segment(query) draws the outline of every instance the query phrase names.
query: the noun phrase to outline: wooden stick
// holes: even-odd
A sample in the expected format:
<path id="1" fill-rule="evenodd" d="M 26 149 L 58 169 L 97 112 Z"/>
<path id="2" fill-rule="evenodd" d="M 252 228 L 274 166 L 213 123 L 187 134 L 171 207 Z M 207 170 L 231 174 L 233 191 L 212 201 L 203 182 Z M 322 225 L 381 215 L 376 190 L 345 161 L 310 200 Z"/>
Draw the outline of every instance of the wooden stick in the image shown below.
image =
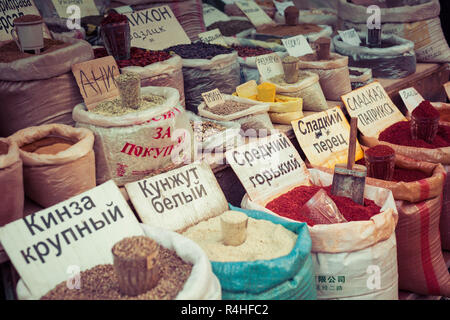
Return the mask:
<path id="1" fill-rule="evenodd" d="M 352 116 L 351 121 L 350 128 L 349 145 L 348 154 L 347 165 L 347 169 L 352 170 L 353 167 L 355 163 L 356 146 L 357 130 L 358 118 Z"/>

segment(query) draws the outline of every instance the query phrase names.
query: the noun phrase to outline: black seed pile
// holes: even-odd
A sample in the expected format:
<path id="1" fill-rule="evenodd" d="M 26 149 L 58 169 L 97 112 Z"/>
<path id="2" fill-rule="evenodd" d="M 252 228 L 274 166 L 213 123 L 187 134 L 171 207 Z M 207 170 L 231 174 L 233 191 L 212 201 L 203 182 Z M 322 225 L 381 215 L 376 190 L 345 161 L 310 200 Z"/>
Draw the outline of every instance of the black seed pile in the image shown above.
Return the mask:
<path id="1" fill-rule="evenodd" d="M 187 44 L 183 44 L 170 47 L 164 50 L 168 52 L 172 51 L 181 57 L 185 59 L 211 59 L 216 56 L 222 54 L 228 54 L 234 51 L 232 48 L 228 48 L 220 45 L 212 44 L 208 44 L 199 42 L 197 43 Z"/>

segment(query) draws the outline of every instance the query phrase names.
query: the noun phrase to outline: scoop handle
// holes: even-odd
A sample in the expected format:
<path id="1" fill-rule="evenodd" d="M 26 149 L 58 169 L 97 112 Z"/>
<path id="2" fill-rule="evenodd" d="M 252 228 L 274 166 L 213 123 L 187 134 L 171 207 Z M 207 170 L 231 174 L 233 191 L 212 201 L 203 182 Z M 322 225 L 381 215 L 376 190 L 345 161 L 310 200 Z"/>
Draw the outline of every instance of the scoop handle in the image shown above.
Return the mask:
<path id="1" fill-rule="evenodd" d="M 357 128 L 358 118 L 356 117 L 352 117 L 351 120 L 350 127 L 349 146 L 348 150 L 347 169 L 351 171 L 355 163 L 356 146 Z"/>

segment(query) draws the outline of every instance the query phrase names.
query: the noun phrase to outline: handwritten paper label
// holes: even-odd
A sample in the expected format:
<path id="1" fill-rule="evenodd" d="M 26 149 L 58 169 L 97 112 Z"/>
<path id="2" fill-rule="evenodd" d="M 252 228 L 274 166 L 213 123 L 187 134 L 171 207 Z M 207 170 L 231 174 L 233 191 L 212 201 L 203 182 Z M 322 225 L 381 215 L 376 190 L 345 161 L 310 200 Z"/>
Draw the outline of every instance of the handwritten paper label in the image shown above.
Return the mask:
<path id="1" fill-rule="evenodd" d="M 208 107 L 213 108 L 218 105 L 225 103 L 225 101 L 219 89 L 217 87 L 216 89 L 206 92 L 202 93 L 202 95 L 203 99 Z"/>
<path id="2" fill-rule="evenodd" d="M 407 120 L 394 104 L 382 86 L 377 80 L 365 86 L 357 89 L 341 97 L 342 100 L 348 112 L 351 117 L 358 117 L 358 128 L 364 136 L 378 138 L 378 136 L 383 130 L 397 122 Z"/>
<path id="3" fill-rule="evenodd" d="M 357 33 L 354 28 L 351 29 L 343 31 L 338 30 L 338 32 L 340 36 L 342 41 L 348 44 L 355 46 L 359 46 L 361 43 L 361 41 Z"/>
<path id="4" fill-rule="evenodd" d="M 71 276 L 68 272 L 70 267 L 77 267 L 81 272 L 100 264 L 113 264 L 111 250 L 114 244 L 126 237 L 144 234 L 136 218 L 114 182 L 111 180 L 99 186 L 58 204 L 15 221 L 0 228 L 0 240 L 11 261 L 33 296 L 40 297 Z"/>
<path id="5" fill-rule="evenodd" d="M 153 50 L 161 50 L 179 44 L 190 44 L 191 41 L 178 21 L 169 6 L 165 5 L 166 6 L 157 7 L 125 14 L 128 18 L 130 26 L 131 44 L 133 46 Z"/>
<path id="6" fill-rule="evenodd" d="M 115 6 L 114 11 L 116 11 L 117 13 L 124 14 L 133 12 L 133 8 L 131 6 L 127 5 L 124 6 L 116 7 Z"/>
<path id="7" fill-rule="evenodd" d="M 228 209 L 227 201 L 211 169 L 207 163 L 203 162 L 201 164 L 195 163 L 155 176 L 135 182 L 126 184 L 126 189 L 135 208 L 143 222 L 147 224 L 177 231 L 198 222 L 220 214 Z"/>
<path id="8" fill-rule="evenodd" d="M 203 5 L 203 17 L 206 28 L 207 27 L 212 24 L 219 21 L 230 21 L 231 19 L 224 13 L 213 6 L 205 3 Z"/>
<path id="9" fill-rule="evenodd" d="M 399 94 L 405 105 L 409 113 L 411 113 L 424 99 L 417 91 L 415 88 L 414 89 L 413 87 L 402 90 L 399 91 Z"/>
<path id="10" fill-rule="evenodd" d="M 198 34 L 198 36 L 202 42 L 212 44 L 216 44 L 224 46 L 227 46 L 227 44 L 219 29 L 217 28 L 212 30 L 201 33 Z"/>
<path id="11" fill-rule="evenodd" d="M 51 0 L 60 18 L 70 18 L 74 14 L 78 14 L 82 17 L 91 16 L 95 16 L 100 14 L 93 0 Z M 73 8 L 68 8 L 71 7 Z"/>
<path id="12" fill-rule="evenodd" d="M 259 139 L 255 142 L 247 144 L 226 152 L 226 158 L 247 192 L 251 200 L 256 201 L 261 201 L 266 200 L 269 196 L 278 194 L 290 187 L 309 179 L 309 173 L 303 161 L 295 148 L 285 134 L 279 133 L 268 137 Z"/>
<path id="13" fill-rule="evenodd" d="M 276 76 L 284 73 L 284 71 L 280 56 L 274 52 L 270 54 L 262 55 L 256 57 L 256 62 L 257 68 L 262 78 L 269 79 Z"/>
<path id="14" fill-rule="evenodd" d="M 450 81 L 444 84 L 444 88 L 446 92 L 447 96 L 447 97 L 450 101 Z"/>
<path id="15" fill-rule="evenodd" d="M 284 13 L 285 9 L 291 6 L 295 6 L 295 5 L 292 1 L 280 2 L 273 0 L 273 2 L 277 10 L 280 14 L 284 15 Z"/>
<path id="16" fill-rule="evenodd" d="M 13 21 L 17 18 L 21 16 L 29 14 L 41 16 L 41 15 L 35 4 L 33 0 L 20 1 L 8 0 L 4 0 L 0 2 L 0 41 L 6 41 L 13 40 L 11 33 L 14 27 Z M 45 38 L 52 38 L 48 29 L 44 23 L 43 31 Z"/>
<path id="17" fill-rule="evenodd" d="M 119 69 L 115 60 L 111 55 L 103 58 L 96 59 L 81 63 L 72 65 L 72 70 L 87 108 L 89 110 L 95 107 L 99 102 L 117 97 L 119 93 L 115 82 L 115 78 L 120 75 Z"/>
<path id="18" fill-rule="evenodd" d="M 300 146 L 311 164 L 332 169 L 338 163 L 346 163 L 349 145 L 350 126 L 339 106 L 325 111 L 316 113 L 298 120 L 292 121 L 292 126 Z M 363 152 L 358 142 L 357 144 L 355 162 L 363 157 Z"/>
<path id="19" fill-rule="evenodd" d="M 275 22 L 252 0 L 243 0 L 245 1 L 239 0 L 241 1 L 236 1 L 236 4 L 248 18 L 252 24 L 256 27 L 266 24 L 275 24 Z"/>
<path id="20" fill-rule="evenodd" d="M 306 38 L 302 35 L 297 35 L 299 36 L 296 36 L 284 39 L 281 39 L 282 42 L 290 56 L 297 57 L 303 56 L 307 54 L 311 54 L 314 52 L 313 51 Z"/>

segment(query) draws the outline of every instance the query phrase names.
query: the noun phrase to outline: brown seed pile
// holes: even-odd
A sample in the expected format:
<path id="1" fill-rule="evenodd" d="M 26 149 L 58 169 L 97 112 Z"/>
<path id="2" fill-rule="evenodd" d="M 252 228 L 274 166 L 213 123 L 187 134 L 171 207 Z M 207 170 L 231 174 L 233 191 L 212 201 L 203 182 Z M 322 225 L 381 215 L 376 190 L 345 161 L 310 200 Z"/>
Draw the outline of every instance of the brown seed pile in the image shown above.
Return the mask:
<path id="1" fill-rule="evenodd" d="M 100 265 L 80 273 L 81 289 L 68 289 L 65 281 L 61 283 L 40 299 L 45 300 L 173 300 L 182 289 L 192 270 L 192 264 L 182 260 L 174 251 L 161 247 L 159 257 L 160 279 L 156 287 L 145 293 L 134 297 L 125 296 L 120 294 L 118 281 L 112 264 Z"/>
<path id="2" fill-rule="evenodd" d="M 210 121 L 206 121 L 198 122 L 190 121 L 192 129 L 193 129 L 194 133 L 194 135 L 197 141 L 202 142 L 206 140 L 208 138 L 222 131 L 226 130 L 226 127 L 214 122 Z"/>
<path id="3" fill-rule="evenodd" d="M 152 254 L 155 250 L 155 246 L 159 246 L 155 241 L 148 237 L 138 236 L 126 238 L 114 245 L 112 249 L 113 254 L 121 258 L 128 259 L 135 259 L 144 257 L 147 257 Z"/>
<path id="4" fill-rule="evenodd" d="M 280 74 L 282 75 L 278 75 L 267 80 L 270 82 L 274 83 L 278 85 L 284 86 L 288 85 L 292 85 L 292 83 L 287 83 L 284 74 Z M 299 73 L 298 79 L 297 83 L 309 77 L 310 75 L 300 72 Z"/>
<path id="5" fill-rule="evenodd" d="M 214 108 L 209 108 L 207 105 L 205 109 L 215 114 L 220 115 L 228 115 L 242 111 L 247 109 L 251 106 L 249 104 L 245 104 L 241 103 L 231 100 L 227 100 L 223 103 L 218 105 L 213 107 Z"/>
<path id="6" fill-rule="evenodd" d="M 103 101 L 89 111 L 97 114 L 111 116 L 119 116 L 135 112 L 143 111 L 155 106 L 160 105 L 164 103 L 166 99 L 162 96 L 151 94 L 147 94 L 141 97 L 141 101 L 137 109 L 123 107 L 122 102 L 120 98 L 116 98 L 112 100 Z"/>

